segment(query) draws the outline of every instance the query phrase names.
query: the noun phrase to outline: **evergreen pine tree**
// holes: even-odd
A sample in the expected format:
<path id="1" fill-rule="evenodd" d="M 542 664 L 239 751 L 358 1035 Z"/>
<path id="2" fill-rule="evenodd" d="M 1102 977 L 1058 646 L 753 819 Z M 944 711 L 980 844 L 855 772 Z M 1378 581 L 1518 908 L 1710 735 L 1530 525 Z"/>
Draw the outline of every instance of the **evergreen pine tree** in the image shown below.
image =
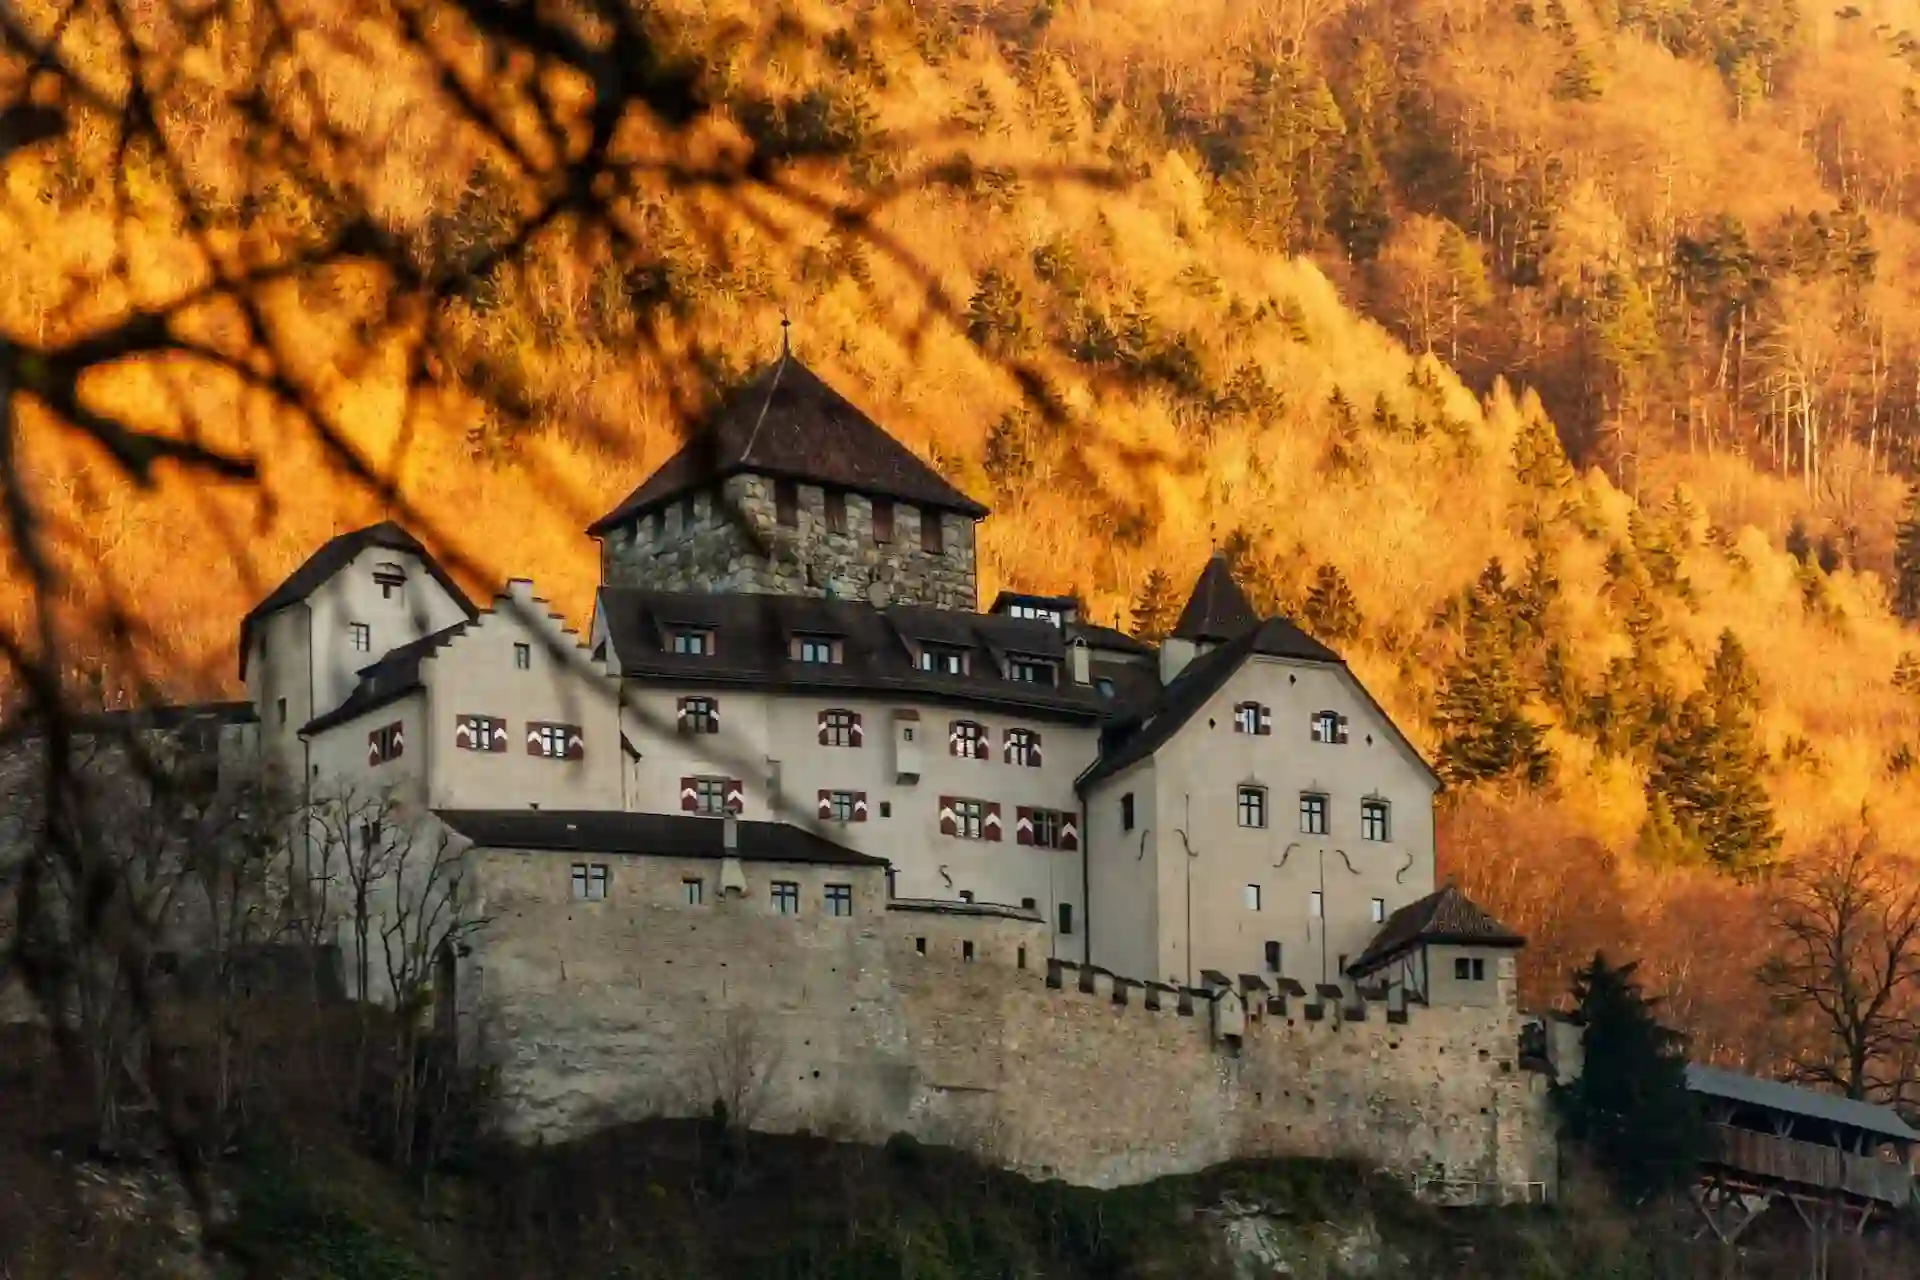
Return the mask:
<path id="1" fill-rule="evenodd" d="M 1358 634 L 1362 622 L 1357 600 L 1337 567 L 1329 563 L 1319 565 L 1302 612 L 1302 619 L 1308 631 L 1315 639 L 1328 643 L 1349 639 Z"/>
<path id="2" fill-rule="evenodd" d="M 1599 72 L 1594 60 L 1584 47 L 1575 44 L 1569 51 L 1568 59 L 1557 74 L 1552 87 L 1552 96 L 1558 101 L 1585 102 L 1597 101 L 1602 95 Z"/>
<path id="3" fill-rule="evenodd" d="M 1433 719 L 1442 739 L 1437 761 L 1441 774 L 1450 782 L 1519 781 L 1532 786 L 1543 785 L 1551 775 L 1552 758 L 1544 739 L 1544 728 L 1526 715 L 1527 690 L 1516 651 L 1513 610 L 1498 560 L 1491 562 L 1466 601 L 1462 651 L 1442 675 Z"/>
<path id="4" fill-rule="evenodd" d="M 1770 864 L 1781 843 L 1761 775 L 1765 762 L 1743 709 L 1732 706 L 1717 710 L 1708 694 L 1702 691 L 1687 698 L 1657 736 L 1647 785 L 1650 799 L 1666 803 L 1680 829 L 1720 868 L 1741 876 L 1757 873 Z"/>
<path id="5" fill-rule="evenodd" d="M 1897 615 L 1908 622 L 1920 619 L 1920 483 L 1910 487 L 1897 527 L 1894 554 L 1894 608 Z"/>
<path id="6" fill-rule="evenodd" d="M 1685 1037 L 1658 1021 L 1656 1000 L 1644 996 L 1635 977 L 1636 962 L 1614 967 L 1599 953 L 1573 977 L 1574 1019 L 1583 1029 L 1583 1066 L 1579 1077 L 1553 1091 L 1568 1136 L 1584 1145 L 1626 1203 L 1637 1204 L 1682 1190 L 1693 1181 L 1706 1136 L 1704 1121 L 1686 1084 Z"/>
<path id="7" fill-rule="evenodd" d="M 1351 259 L 1360 262 L 1371 261 L 1377 254 L 1389 231 L 1391 222 L 1386 193 L 1387 174 L 1371 139 L 1362 132 L 1354 139 L 1339 173 L 1332 225 Z"/>
<path id="8" fill-rule="evenodd" d="M 1706 676 L 1705 686 L 1715 710 L 1716 718 L 1724 720 L 1733 715 L 1745 716 L 1756 707 L 1758 695 L 1758 681 L 1744 648 L 1730 629 L 1723 629 L 1719 637 L 1714 656 Z"/>
<path id="9" fill-rule="evenodd" d="M 1150 570 L 1132 606 L 1133 636 L 1147 643 L 1157 643 L 1164 639 L 1174 624 L 1179 606 L 1171 581 L 1164 571 L 1157 567 Z"/>

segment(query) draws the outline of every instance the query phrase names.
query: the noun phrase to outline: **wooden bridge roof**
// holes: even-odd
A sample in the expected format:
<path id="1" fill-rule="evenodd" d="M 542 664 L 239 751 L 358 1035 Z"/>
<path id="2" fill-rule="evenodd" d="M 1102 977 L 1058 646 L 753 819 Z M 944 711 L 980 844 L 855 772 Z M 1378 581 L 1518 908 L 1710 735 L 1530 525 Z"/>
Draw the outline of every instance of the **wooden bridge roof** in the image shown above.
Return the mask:
<path id="1" fill-rule="evenodd" d="M 1883 1138 L 1906 1143 L 1920 1142 L 1920 1136 L 1889 1107 L 1703 1065 L 1688 1065 L 1687 1085 L 1694 1094 L 1857 1129 Z"/>

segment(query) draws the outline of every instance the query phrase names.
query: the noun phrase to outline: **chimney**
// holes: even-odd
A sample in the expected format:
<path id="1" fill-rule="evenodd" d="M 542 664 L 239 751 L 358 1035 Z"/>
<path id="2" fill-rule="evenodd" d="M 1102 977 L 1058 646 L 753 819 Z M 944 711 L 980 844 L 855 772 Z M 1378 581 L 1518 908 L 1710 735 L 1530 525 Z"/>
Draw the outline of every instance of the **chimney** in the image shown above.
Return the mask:
<path id="1" fill-rule="evenodd" d="M 1076 638 L 1069 645 L 1068 655 L 1071 678 L 1074 684 L 1083 686 L 1090 683 L 1090 655 L 1088 646 L 1084 641 Z"/>

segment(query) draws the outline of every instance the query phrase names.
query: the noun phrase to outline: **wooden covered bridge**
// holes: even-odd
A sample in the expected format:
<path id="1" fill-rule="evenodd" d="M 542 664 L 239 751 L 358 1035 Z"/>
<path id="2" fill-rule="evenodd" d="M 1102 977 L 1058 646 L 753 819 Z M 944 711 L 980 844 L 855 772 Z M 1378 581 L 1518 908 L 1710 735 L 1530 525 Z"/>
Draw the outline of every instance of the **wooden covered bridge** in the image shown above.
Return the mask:
<path id="1" fill-rule="evenodd" d="M 1687 1069 L 1688 1086 L 1700 1101 L 1710 1129 L 1709 1151 L 1692 1195 L 1706 1226 L 1722 1243 L 1731 1243 L 1775 1206 L 1786 1204 L 1817 1241 L 1835 1233 L 1859 1234 L 1876 1212 L 1890 1212 L 1906 1206 L 1914 1197 L 1913 1150 L 1920 1136 L 1888 1107 L 1696 1064 Z"/>

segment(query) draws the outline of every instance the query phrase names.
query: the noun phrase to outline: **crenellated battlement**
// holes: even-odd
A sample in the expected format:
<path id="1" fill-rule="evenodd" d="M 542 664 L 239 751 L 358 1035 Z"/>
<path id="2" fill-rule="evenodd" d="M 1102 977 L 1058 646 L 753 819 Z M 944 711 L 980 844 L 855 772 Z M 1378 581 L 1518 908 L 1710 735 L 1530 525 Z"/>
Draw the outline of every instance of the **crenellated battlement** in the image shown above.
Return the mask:
<path id="1" fill-rule="evenodd" d="M 1213 970 L 1202 971 L 1203 986 L 1191 987 L 1128 978 L 1103 968 L 1060 959 L 1047 960 L 1045 985 L 1050 989 L 1086 995 L 1122 1007 L 1136 1007 L 1151 1013 L 1170 1012 L 1181 1017 L 1209 1017 L 1211 1005 L 1230 997 L 1239 1001 L 1249 1021 L 1299 1018 L 1309 1023 L 1349 1023 L 1379 1020 L 1396 1025 L 1408 1024 L 1411 1005 L 1384 985 L 1358 985 L 1350 991 L 1335 984 L 1317 984 L 1311 989 L 1293 978 L 1242 974 L 1231 977 Z"/>

